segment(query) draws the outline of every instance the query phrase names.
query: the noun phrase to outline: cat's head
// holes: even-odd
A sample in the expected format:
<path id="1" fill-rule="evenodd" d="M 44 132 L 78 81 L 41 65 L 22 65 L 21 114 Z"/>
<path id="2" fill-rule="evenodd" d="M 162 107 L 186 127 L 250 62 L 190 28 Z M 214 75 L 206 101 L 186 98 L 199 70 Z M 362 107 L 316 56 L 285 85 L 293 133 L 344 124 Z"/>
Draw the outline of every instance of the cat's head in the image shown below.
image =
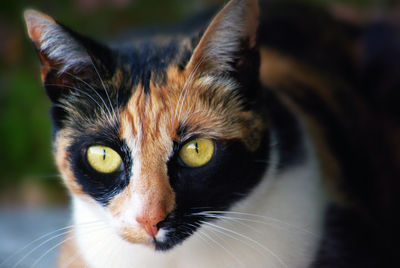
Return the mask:
<path id="1" fill-rule="evenodd" d="M 168 249 L 179 243 L 196 231 L 203 221 L 213 220 L 201 212 L 208 211 L 224 211 L 246 196 L 258 182 L 266 167 L 268 148 L 267 126 L 261 110 L 257 108 L 260 99 L 259 92 L 258 72 L 259 62 L 256 39 L 258 20 L 258 6 L 255 0 L 235 0 L 227 4 L 201 33 L 189 38 L 151 39 L 125 45 L 106 46 L 80 35 L 45 15 L 35 11 L 26 11 L 25 16 L 29 35 L 35 45 L 40 58 L 42 78 L 46 91 L 52 102 L 51 112 L 54 126 L 54 150 L 57 165 L 71 194 L 99 214 L 99 218 L 110 226 L 124 239 L 134 243 L 149 243 L 157 249 Z"/>

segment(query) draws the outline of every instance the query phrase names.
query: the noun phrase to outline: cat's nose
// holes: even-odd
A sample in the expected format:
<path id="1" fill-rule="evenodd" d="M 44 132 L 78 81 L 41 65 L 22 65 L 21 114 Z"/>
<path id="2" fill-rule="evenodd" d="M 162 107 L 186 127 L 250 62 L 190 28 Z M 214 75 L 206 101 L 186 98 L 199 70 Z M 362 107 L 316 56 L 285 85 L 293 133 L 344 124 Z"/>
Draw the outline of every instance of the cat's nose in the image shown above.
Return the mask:
<path id="1" fill-rule="evenodd" d="M 143 165 L 139 173 L 133 181 L 132 187 L 134 187 L 134 193 L 135 215 L 136 222 L 138 222 L 149 235 L 154 238 L 158 232 L 157 224 L 164 220 L 168 214 L 172 211 L 175 205 L 175 194 L 169 183 L 169 177 L 167 176 L 167 172 L 165 168 L 165 163 L 159 164 L 155 166 L 149 164 L 154 163 L 154 159 L 149 159 L 145 161 L 148 165 Z"/>
<path id="2" fill-rule="evenodd" d="M 165 219 L 166 215 L 165 210 L 160 208 L 155 208 L 151 211 L 146 211 L 137 215 L 136 220 L 136 221 L 142 225 L 145 230 L 150 236 L 154 238 L 157 234 L 158 233 L 158 229 L 157 224 Z"/>

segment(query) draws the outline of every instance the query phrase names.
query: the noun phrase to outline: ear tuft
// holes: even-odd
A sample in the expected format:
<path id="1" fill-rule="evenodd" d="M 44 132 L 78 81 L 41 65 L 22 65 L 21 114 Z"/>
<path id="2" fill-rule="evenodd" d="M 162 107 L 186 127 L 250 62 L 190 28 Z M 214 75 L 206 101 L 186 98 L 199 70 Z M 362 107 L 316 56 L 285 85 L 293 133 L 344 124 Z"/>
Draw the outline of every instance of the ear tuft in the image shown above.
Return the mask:
<path id="1" fill-rule="evenodd" d="M 58 69 L 59 74 L 70 69 L 77 71 L 87 66 L 91 63 L 91 59 L 84 47 L 83 47 L 73 38 L 70 35 L 65 29 L 52 18 L 45 14 L 34 10 L 25 10 L 24 16 L 29 36 L 35 45 L 40 54 L 40 57 L 43 65 L 48 65 Z"/>

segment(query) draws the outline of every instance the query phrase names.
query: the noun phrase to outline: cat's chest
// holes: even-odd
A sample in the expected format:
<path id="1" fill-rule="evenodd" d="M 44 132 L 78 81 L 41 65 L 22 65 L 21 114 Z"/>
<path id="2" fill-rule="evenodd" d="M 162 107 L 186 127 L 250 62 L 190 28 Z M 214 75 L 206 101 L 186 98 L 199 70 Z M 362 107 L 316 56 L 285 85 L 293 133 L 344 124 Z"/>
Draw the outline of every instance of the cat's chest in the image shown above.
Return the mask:
<path id="1" fill-rule="evenodd" d="M 326 204 L 325 196 L 321 186 L 320 175 L 312 149 L 308 148 L 304 159 L 301 163 L 286 170 L 278 172 L 273 163 L 266 173 L 262 181 L 248 197 L 238 203 L 230 210 L 223 214 L 214 213 L 219 216 L 218 220 L 205 223 L 200 229 L 182 244 L 167 252 L 155 252 L 152 248 L 141 245 L 135 245 L 124 241 L 109 228 L 104 228 L 91 232 L 84 228 L 78 228 L 78 242 L 81 253 L 92 267 L 243 267 L 308 267 L 316 254 L 320 238 Z M 90 221 L 98 217 L 87 205 L 76 199 L 74 203 L 74 216 L 77 223 Z M 270 161 L 278 161 L 272 157 Z"/>

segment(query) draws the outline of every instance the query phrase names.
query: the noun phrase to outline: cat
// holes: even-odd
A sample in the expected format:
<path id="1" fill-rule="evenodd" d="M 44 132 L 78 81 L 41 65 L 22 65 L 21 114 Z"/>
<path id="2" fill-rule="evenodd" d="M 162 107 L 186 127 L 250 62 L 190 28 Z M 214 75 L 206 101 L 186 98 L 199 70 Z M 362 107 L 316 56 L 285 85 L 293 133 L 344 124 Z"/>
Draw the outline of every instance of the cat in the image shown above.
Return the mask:
<path id="1" fill-rule="evenodd" d="M 53 146 L 55 160 L 72 200 L 73 232 L 68 235 L 61 249 L 58 267 L 394 267 L 398 220 L 394 216 L 398 204 L 399 174 L 398 112 L 399 58 L 399 37 L 396 26 L 387 21 L 366 25 L 353 23 L 336 17 L 326 10 L 295 2 L 282 1 L 230 0 L 200 31 L 193 22 L 192 33 L 128 38 L 123 42 L 103 44 L 81 35 L 42 13 L 32 10 L 25 11 L 27 30 L 40 58 L 41 79 L 52 104 Z"/>

